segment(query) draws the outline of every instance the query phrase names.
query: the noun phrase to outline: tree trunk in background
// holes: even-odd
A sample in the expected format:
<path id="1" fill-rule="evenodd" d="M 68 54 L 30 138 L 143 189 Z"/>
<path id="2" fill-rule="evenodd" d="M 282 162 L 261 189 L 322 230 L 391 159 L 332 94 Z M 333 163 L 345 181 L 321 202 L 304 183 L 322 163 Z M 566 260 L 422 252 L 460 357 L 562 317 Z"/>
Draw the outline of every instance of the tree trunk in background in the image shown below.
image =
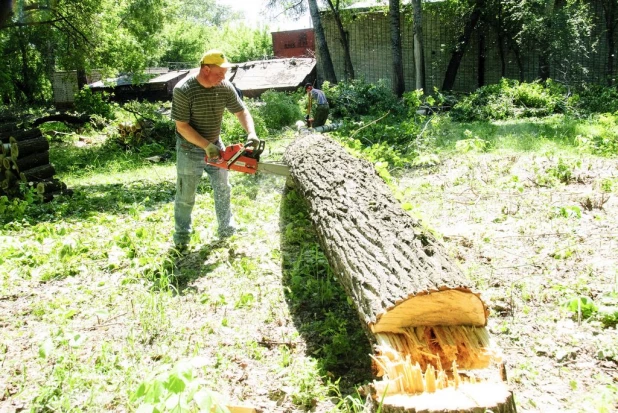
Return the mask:
<path id="1" fill-rule="evenodd" d="M 78 91 L 82 90 L 83 87 L 88 84 L 88 82 L 86 73 L 85 68 L 81 67 L 77 69 L 77 81 Z"/>
<path id="2" fill-rule="evenodd" d="M 480 18 L 484 4 L 484 0 L 476 0 L 475 6 L 466 23 L 462 34 L 458 39 L 457 44 L 452 54 L 445 76 L 442 88 L 445 91 L 449 91 L 453 88 L 459 67 L 467 47 L 470 41 L 475 28 Z"/>
<path id="3" fill-rule="evenodd" d="M 314 26 L 316 41 L 318 52 L 318 63 L 322 69 L 321 73 L 325 80 L 335 84 L 337 82 L 335 73 L 325 36 L 317 3 L 317 0 L 308 0 L 311 18 Z M 320 75 L 320 71 L 318 71 L 318 78 Z"/>
<path id="4" fill-rule="evenodd" d="M 349 43 L 349 34 L 346 32 L 342 22 L 338 6 L 336 8 L 333 4 L 331 0 L 326 0 L 331 10 L 340 34 L 340 40 L 343 48 L 344 54 L 344 75 L 346 80 L 350 79 L 354 79 L 355 75 L 353 66 L 351 58 Z"/>
<path id="5" fill-rule="evenodd" d="M 486 56 L 485 58 L 486 50 L 485 37 L 484 33 L 480 32 L 479 34 L 478 47 L 478 70 L 477 79 L 479 88 L 485 85 L 485 68 Z"/>
<path id="6" fill-rule="evenodd" d="M 340 281 L 356 310 L 369 338 L 374 343 L 377 374 L 382 380 L 371 383 L 369 392 L 376 402 L 383 402 L 382 412 L 483 412 L 487 410 L 505 413 L 515 413 L 514 399 L 504 381 L 497 349 L 491 346 L 486 328 L 488 309 L 469 282 L 432 233 L 404 211 L 371 163 L 355 158 L 336 142 L 320 134 L 300 136 L 287 147 L 284 157 L 297 190 L 308 205 L 309 214 L 323 251 L 336 277 Z M 458 369 L 466 370 L 466 375 L 460 375 Z"/>
<path id="7" fill-rule="evenodd" d="M 550 38 L 543 38 L 539 40 L 541 41 L 539 53 L 539 77 L 543 82 L 550 78 L 551 70 L 550 65 L 551 49 L 551 45 L 549 42 Z M 545 12 L 545 19 L 547 26 L 547 32 L 551 32 L 552 28 L 552 23 L 551 23 L 555 5 L 555 0 L 548 0 L 546 5 Z"/>
<path id="8" fill-rule="evenodd" d="M 421 0 L 412 0 L 413 10 L 414 49 L 415 73 L 415 89 L 422 89 L 425 94 L 426 92 L 426 78 L 425 69 L 424 46 L 422 36 L 423 32 L 422 27 L 422 7 Z"/>
<path id="9" fill-rule="evenodd" d="M 400 0 L 389 0 L 389 16 L 390 20 L 391 42 L 392 57 L 393 77 L 392 86 L 393 92 L 396 96 L 401 97 L 405 90 L 405 84 L 403 66 L 401 31 Z"/>
<path id="10" fill-rule="evenodd" d="M 616 31 L 618 24 L 618 0 L 604 0 L 602 4 L 605 23 L 605 32 L 607 44 L 607 53 L 606 74 L 608 87 L 615 84 L 614 76 L 614 61 L 616 58 L 616 46 L 615 41 Z"/>

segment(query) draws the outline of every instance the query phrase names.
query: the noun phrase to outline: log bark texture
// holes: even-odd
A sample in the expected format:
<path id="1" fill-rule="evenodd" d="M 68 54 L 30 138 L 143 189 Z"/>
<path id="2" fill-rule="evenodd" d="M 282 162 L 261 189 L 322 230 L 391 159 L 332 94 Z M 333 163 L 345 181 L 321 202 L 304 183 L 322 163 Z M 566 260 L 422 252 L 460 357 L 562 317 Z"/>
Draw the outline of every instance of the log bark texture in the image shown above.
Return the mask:
<path id="1" fill-rule="evenodd" d="M 2 138 L 4 142 L 10 142 L 10 143 L 23 141 L 40 137 L 42 136 L 41 130 L 37 128 L 26 130 L 19 130 L 5 133 L 4 137 Z"/>
<path id="2" fill-rule="evenodd" d="M 373 333 L 398 331 L 403 327 L 430 325 L 454 325 L 485 326 L 487 321 L 487 308 L 460 270 L 446 254 L 445 249 L 431 233 L 402 209 L 400 204 L 369 162 L 357 159 L 346 152 L 339 144 L 324 136 L 316 134 L 298 138 L 287 148 L 284 158 L 290 169 L 292 177 L 309 206 L 311 217 L 322 247 L 332 268 L 340 279 L 347 293 L 355 303 L 360 317 Z"/>
<path id="3" fill-rule="evenodd" d="M 500 353 L 492 347 L 485 327 L 488 313 L 486 306 L 458 267 L 449 257 L 444 246 L 426 228 L 404 211 L 372 164 L 351 155 L 339 144 L 324 135 L 315 134 L 298 137 L 287 149 L 284 156 L 296 188 L 307 203 L 311 219 L 321 245 L 331 267 L 352 301 L 374 345 L 374 366 L 381 381 L 374 381 L 368 393 L 374 402 L 373 409 L 386 413 L 414 412 L 501 413 L 516 413 L 512 394 L 502 379 Z M 466 369 L 466 374 L 459 374 L 459 368 Z"/>
<path id="4" fill-rule="evenodd" d="M 10 154 L 12 159 L 15 160 L 19 159 L 34 153 L 48 151 L 49 149 L 49 143 L 45 137 L 41 136 L 36 138 L 12 143 L 11 144 Z"/>
<path id="5" fill-rule="evenodd" d="M 44 180 L 52 178 L 55 173 L 55 169 L 50 163 L 45 165 L 39 166 L 26 170 L 22 171 L 19 175 L 21 180 L 25 182 L 38 181 Z"/>
<path id="6" fill-rule="evenodd" d="M 47 180 L 44 180 L 37 183 L 36 189 L 39 194 L 51 193 L 55 193 L 68 190 L 66 184 L 57 179 L 51 179 Z"/>
<path id="7" fill-rule="evenodd" d="M 12 161 L 13 165 L 11 166 L 18 172 L 22 172 L 29 169 L 39 166 L 45 165 L 50 163 L 49 155 L 49 151 L 44 151 L 30 154 L 26 156 Z"/>
<path id="8" fill-rule="evenodd" d="M 12 123 L 8 123 L 0 124 L 0 137 L 4 136 L 8 133 L 19 129 L 18 124 L 17 122 L 10 122 Z"/>

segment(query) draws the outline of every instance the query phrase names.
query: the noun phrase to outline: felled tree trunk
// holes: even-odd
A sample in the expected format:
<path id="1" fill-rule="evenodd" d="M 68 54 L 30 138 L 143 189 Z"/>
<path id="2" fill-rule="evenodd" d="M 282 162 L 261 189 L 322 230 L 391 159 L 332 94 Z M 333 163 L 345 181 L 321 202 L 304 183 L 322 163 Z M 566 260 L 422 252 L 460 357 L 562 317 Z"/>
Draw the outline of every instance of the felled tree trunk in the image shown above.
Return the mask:
<path id="1" fill-rule="evenodd" d="M 362 322 L 375 346 L 374 360 L 378 373 L 384 380 L 374 382 L 370 389 L 376 400 L 383 402 L 382 412 L 474 412 L 488 410 L 513 413 L 515 409 L 510 391 L 502 380 L 499 351 L 492 347 L 486 328 L 488 310 L 480 297 L 431 232 L 406 213 L 370 163 L 351 156 L 338 144 L 325 136 L 316 134 L 299 138 L 288 147 L 284 156 L 296 186 L 306 201 L 322 248 L 332 268 L 355 306 Z M 459 400 L 453 404 L 447 400 Z"/>

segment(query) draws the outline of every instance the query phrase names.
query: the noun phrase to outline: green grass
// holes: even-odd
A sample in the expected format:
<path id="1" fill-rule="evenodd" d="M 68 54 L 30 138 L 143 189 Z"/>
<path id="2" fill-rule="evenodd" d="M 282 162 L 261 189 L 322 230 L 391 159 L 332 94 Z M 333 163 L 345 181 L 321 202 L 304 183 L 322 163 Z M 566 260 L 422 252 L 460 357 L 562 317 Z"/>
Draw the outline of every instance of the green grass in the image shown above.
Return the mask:
<path id="1" fill-rule="evenodd" d="M 450 121 L 447 117 L 440 118 L 433 127 L 426 132 L 432 144 L 430 150 L 445 151 L 453 151 L 458 141 L 474 137 L 487 141 L 487 149 L 493 152 L 507 152 L 524 153 L 528 152 L 545 153 L 551 152 L 575 155 L 592 153 L 607 156 L 615 156 L 618 137 L 618 117 L 606 115 L 595 116 L 585 119 L 577 119 L 562 115 L 554 115 L 550 117 L 484 122 L 463 123 Z"/>
<path id="2" fill-rule="evenodd" d="M 232 174 L 233 209 L 242 231 L 225 241 L 217 240 L 211 186 L 203 180 L 193 214 L 195 229 L 188 254 L 179 256 L 171 246 L 175 184 L 174 160 L 152 165 L 139 150 L 124 151 L 96 132 L 86 136 L 91 143 L 79 145 L 78 134 L 52 140 L 51 158 L 61 178 L 75 193 L 44 204 L 24 202 L 0 218 L 0 323 L 4 331 L 0 341 L 0 410 L 11 403 L 32 411 L 133 411 L 143 405 L 169 406 L 185 403 L 192 408 L 230 400 L 256 405 L 264 410 L 360 412 L 363 404 L 356 387 L 371 381 L 370 345 L 355 311 L 331 270 L 317 240 L 301 195 L 285 188 L 284 177 Z M 516 397 L 522 411 L 535 410 L 543 377 L 551 377 L 555 386 L 569 388 L 557 406 L 584 412 L 592 404 L 597 412 L 615 405 L 618 391 L 604 369 L 584 371 L 575 363 L 559 365 L 555 356 L 575 347 L 582 360 L 614 364 L 618 355 L 610 330 L 615 324 L 616 265 L 603 271 L 594 266 L 610 258 L 615 212 L 598 207 L 602 194 L 615 198 L 618 188 L 612 161 L 592 154 L 613 156 L 610 143 L 616 127 L 613 116 L 578 120 L 556 115 L 550 118 L 461 124 L 439 117 L 424 133 L 423 152 L 397 155 L 397 170 L 383 160 L 381 145 L 366 151 L 355 145 L 356 153 L 375 162 L 404 208 L 444 240 L 447 249 L 492 304 L 491 331 L 508 355 Z M 578 324 L 564 302 L 581 297 L 593 298 L 599 309 Z M 279 160 L 291 133 L 271 138 L 264 160 Z M 587 196 L 596 201 L 590 211 L 580 204 Z M 578 136 L 588 137 L 596 146 L 582 145 Z M 556 339 L 549 350 L 542 340 Z M 566 369 L 559 375 L 547 366 Z M 389 158 L 399 150 L 389 146 Z M 583 184 L 590 192 L 578 193 Z M 610 199 L 605 207 L 616 208 Z"/>

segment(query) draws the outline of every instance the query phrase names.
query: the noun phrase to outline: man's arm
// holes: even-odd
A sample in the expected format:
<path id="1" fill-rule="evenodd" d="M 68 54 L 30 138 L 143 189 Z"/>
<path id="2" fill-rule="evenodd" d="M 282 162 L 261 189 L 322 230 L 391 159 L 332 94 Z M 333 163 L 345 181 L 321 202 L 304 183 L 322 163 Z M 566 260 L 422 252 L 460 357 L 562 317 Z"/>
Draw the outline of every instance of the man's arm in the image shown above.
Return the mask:
<path id="1" fill-rule="evenodd" d="M 175 121 L 178 132 L 189 142 L 205 150 L 210 143 L 207 139 L 203 138 L 188 122 L 179 121 Z"/>
<path id="2" fill-rule="evenodd" d="M 247 109 L 242 110 L 244 111 L 237 112 L 233 114 L 238 118 L 241 125 L 248 134 L 249 138 L 253 137 L 257 137 L 255 130 L 253 118 Z"/>

